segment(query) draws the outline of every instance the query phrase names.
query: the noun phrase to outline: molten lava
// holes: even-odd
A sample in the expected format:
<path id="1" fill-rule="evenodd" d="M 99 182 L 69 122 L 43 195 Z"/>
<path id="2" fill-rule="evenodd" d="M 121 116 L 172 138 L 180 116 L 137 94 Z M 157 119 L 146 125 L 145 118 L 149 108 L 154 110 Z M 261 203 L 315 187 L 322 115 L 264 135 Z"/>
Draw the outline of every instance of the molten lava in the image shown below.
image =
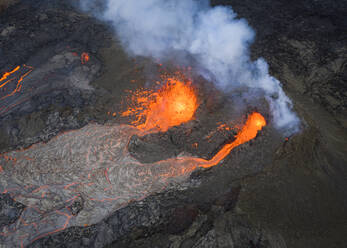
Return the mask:
<path id="1" fill-rule="evenodd" d="M 122 116 L 135 116 L 136 120 L 132 124 L 136 125 L 138 129 L 145 131 L 153 130 L 166 132 L 171 127 L 185 123 L 193 119 L 196 110 L 198 106 L 198 102 L 197 97 L 191 85 L 191 81 L 186 83 L 175 78 L 168 78 L 165 85 L 162 86 L 158 92 L 143 91 L 142 93 L 136 93 L 134 99 L 136 106 L 128 109 L 128 110 L 122 113 Z M 144 120 L 143 124 L 139 124 Z"/>
<path id="2" fill-rule="evenodd" d="M 84 64 L 85 64 L 89 61 L 90 57 L 88 53 L 84 52 L 81 54 L 81 63 Z"/>
<path id="3" fill-rule="evenodd" d="M 15 88 L 10 92 L 4 96 L 0 97 L 0 100 L 2 100 L 10 96 L 11 96 L 20 91 L 23 85 L 23 81 L 25 77 L 29 75 L 33 70 L 34 68 L 30 66 L 24 65 L 23 64 L 22 68 L 28 70 L 18 78 L 14 77 L 8 79 L 8 77 L 12 76 L 12 74 L 16 73 L 20 68 L 21 70 L 21 66 L 17 66 L 16 68 L 9 72 L 6 72 L 1 76 L 0 81 L 0 89 L 6 91 L 7 91 L 6 87 L 8 87 L 11 82 L 17 82 Z"/>
<path id="4" fill-rule="evenodd" d="M 200 167 L 208 168 L 216 165 L 222 160 L 230 153 L 232 149 L 255 138 L 259 130 L 260 131 L 265 125 L 266 127 L 266 121 L 265 119 L 260 113 L 254 112 L 248 118 L 245 124 L 240 132 L 236 135 L 236 139 L 231 143 L 224 146 L 212 159 L 208 160 L 207 160 L 200 165 Z"/>
<path id="5" fill-rule="evenodd" d="M 12 75 L 14 73 L 20 69 L 20 66 L 17 66 L 16 68 L 9 72 L 5 72 L 1 78 L 0 77 L 0 82 L 1 82 L 8 78 L 8 76 Z M 4 85 L 3 83 L 0 87 L 2 87 Z"/>

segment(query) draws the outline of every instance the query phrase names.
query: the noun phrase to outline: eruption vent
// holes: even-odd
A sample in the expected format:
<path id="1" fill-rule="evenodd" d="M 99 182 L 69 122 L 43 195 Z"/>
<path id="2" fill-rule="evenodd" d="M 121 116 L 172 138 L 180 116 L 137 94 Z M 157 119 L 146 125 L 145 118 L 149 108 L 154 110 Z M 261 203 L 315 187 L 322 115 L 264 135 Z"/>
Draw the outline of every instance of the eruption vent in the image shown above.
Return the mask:
<path id="1" fill-rule="evenodd" d="M 148 131 L 152 130 L 165 132 L 171 127 L 185 123 L 193 119 L 194 114 L 198 106 L 198 103 L 196 95 L 191 85 L 191 82 L 184 82 L 176 78 L 168 78 L 165 85 L 162 86 L 158 92 L 144 91 L 139 91 L 133 95 L 133 99 L 135 106 L 122 113 L 122 116 L 132 116 L 136 118 L 135 124 L 137 128 L 144 131 Z M 138 123 L 145 120 L 143 124 Z"/>

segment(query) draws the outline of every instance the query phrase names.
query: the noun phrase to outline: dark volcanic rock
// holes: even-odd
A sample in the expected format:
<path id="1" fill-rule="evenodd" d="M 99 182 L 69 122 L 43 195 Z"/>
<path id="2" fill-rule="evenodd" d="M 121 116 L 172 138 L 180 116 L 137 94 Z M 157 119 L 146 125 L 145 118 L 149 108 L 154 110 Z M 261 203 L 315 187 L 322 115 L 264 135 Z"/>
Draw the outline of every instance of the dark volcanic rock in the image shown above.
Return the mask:
<path id="1" fill-rule="evenodd" d="M 171 128 L 166 133 L 154 133 L 141 136 L 134 135 L 129 142 L 128 147 L 130 154 L 141 162 L 149 163 L 166 159 L 177 156 L 182 153 L 188 153 L 201 158 L 210 159 L 227 143 L 231 143 L 235 138 L 236 131 L 233 129 L 226 130 L 222 128 L 218 129 L 216 123 L 216 119 L 212 117 L 213 123 L 203 123 L 206 125 L 203 125 L 199 122 L 192 122 L 189 124 Z"/>
<path id="2" fill-rule="evenodd" d="M 283 83 L 286 90 L 296 92 L 312 99 L 330 112 L 339 121 L 342 126 L 346 127 L 347 106 L 346 83 L 346 66 L 347 52 L 346 41 L 347 21 L 345 17 L 347 13 L 347 5 L 345 1 L 334 0 L 330 1 L 318 0 L 313 2 L 309 0 L 301 1 L 267 1 L 257 2 L 253 0 L 240 1 L 236 0 L 213 0 L 212 5 L 231 5 L 239 17 L 245 18 L 256 31 L 256 39 L 252 47 L 252 55 L 255 59 L 260 56 L 264 57 L 270 65 L 271 73 L 277 77 Z"/>
<path id="3" fill-rule="evenodd" d="M 0 194 L 0 227 L 2 227 L 10 224 L 15 222 L 20 216 L 25 206 L 22 204 L 13 200 L 9 195 L 10 194 Z"/>
<path id="4" fill-rule="evenodd" d="M 17 66 L 21 66 L 20 70 L 10 76 L 11 82 L 1 88 L 0 97 L 0 118 L 1 134 L 0 150 L 4 151 L 20 146 L 25 147 L 40 141 L 46 141 L 63 130 L 79 128 L 86 124 L 91 120 L 97 120 L 96 111 L 90 108 L 98 102 L 96 95 L 100 94 L 90 84 L 100 72 L 101 64 L 96 55 L 97 51 L 109 43 L 111 36 L 104 25 L 99 23 L 94 19 L 82 14 L 78 14 L 71 6 L 64 1 L 32 1 L 26 0 L 9 8 L 0 17 L 0 72 L 10 71 Z M 20 78 L 25 75 L 19 92 L 11 94 Z M 89 61 L 85 62 L 81 60 L 82 52 L 88 53 L 90 57 Z M 105 116 L 107 111 L 103 110 Z"/>
<path id="5" fill-rule="evenodd" d="M 150 163 L 166 159 L 172 157 L 176 156 L 180 153 L 176 146 L 172 143 L 171 138 L 167 133 L 160 134 L 153 135 L 147 135 L 143 137 L 136 135 L 132 136 L 129 142 L 128 147 L 130 154 L 135 158 L 145 163 Z"/>
<path id="6" fill-rule="evenodd" d="M 167 232 L 170 234 L 179 234 L 181 233 L 188 228 L 189 228 L 196 218 L 199 212 L 197 208 L 193 206 L 181 206 L 174 209 L 171 215 L 171 219 L 169 219 L 169 224 L 167 228 Z"/>
<path id="7" fill-rule="evenodd" d="M 53 47 L 58 44 L 63 44 L 75 49 L 83 49 L 84 52 L 96 53 L 98 49 L 104 45 L 107 40 L 105 33 L 106 27 L 97 22 L 93 19 L 84 15 L 77 13 L 67 1 L 58 1 L 54 0 L 42 1 L 24 0 L 19 4 L 12 6 L 3 13 L 0 17 L 1 28 L 0 48 L 2 56 L 0 58 L 0 66 L 1 70 L 9 70 L 15 66 L 31 62 L 34 67 L 41 63 L 45 63 L 45 58 L 56 54 L 55 49 L 47 50 L 41 48 Z M 39 57 L 40 62 L 32 58 Z"/>

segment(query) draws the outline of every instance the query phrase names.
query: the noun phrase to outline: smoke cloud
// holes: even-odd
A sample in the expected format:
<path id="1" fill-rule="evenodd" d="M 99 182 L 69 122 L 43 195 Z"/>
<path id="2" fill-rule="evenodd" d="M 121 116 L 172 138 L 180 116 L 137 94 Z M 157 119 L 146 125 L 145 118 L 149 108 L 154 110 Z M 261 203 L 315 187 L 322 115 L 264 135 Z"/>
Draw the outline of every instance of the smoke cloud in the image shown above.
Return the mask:
<path id="1" fill-rule="evenodd" d="M 101 15 L 103 19 L 112 23 L 125 49 L 130 55 L 151 57 L 160 60 L 164 60 L 174 53 L 181 52 L 187 53 L 197 62 L 200 74 L 209 80 L 213 81 L 221 90 L 228 91 L 241 87 L 260 90 L 270 105 L 275 126 L 280 129 L 296 131 L 300 120 L 292 110 L 292 104 L 290 100 L 285 94 L 279 81 L 269 75 L 267 63 L 261 58 L 252 62 L 249 55 L 249 47 L 254 38 L 255 34 L 244 19 L 236 19 L 237 16 L 230 7 L 210 7 L 208 0 L 106 0 L 105 8 Z M 90 7 L 96 0 L 84 1 L 84 7 Z"/>

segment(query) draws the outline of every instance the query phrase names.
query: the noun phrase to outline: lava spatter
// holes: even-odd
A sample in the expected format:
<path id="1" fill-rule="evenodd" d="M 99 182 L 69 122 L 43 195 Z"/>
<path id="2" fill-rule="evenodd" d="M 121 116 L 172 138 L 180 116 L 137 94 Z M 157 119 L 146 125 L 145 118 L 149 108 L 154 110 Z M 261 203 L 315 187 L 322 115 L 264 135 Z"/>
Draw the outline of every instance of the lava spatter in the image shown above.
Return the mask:
<path id="1" fill-rule="evenodd" d="M 149 90 L 145 90 L 134 92 L 131 98 L 133 105 L 123 112 L 121 116 L 130 116 L 136 119 L 131 123 L 134 125 L 140 130 L 145 131 L 160 131 L 165 132 L 171 127 L 180 125 L 180 124 L 185 123 L 193 119 L 195 112 L 199 105 L 197 97 L 192 85 L 191 81 L 185 82 L 184 81 L 174 77 L 170 77 L 165 80 L 165 84 L 156 92 Z"/>

